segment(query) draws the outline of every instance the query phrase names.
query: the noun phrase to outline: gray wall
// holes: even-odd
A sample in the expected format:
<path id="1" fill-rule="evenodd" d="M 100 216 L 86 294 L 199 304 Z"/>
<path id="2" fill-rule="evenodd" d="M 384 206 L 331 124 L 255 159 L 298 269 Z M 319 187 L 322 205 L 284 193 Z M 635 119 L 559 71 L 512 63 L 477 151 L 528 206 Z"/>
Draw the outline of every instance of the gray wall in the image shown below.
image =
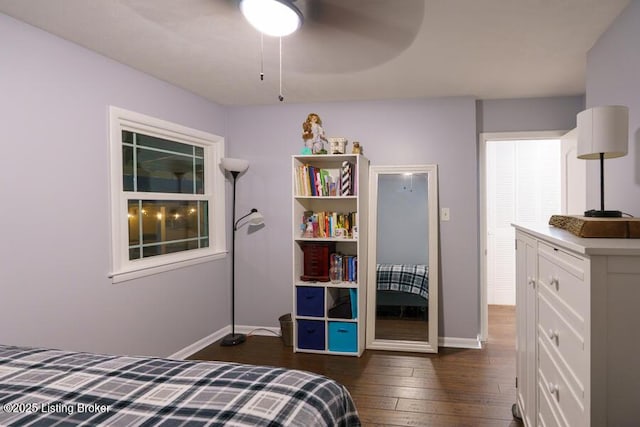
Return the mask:
<path id="1" fill-rule="evenodd" d="M 619 16 L 588 53 L 587 60 L 587 87 L 586 100 L 587 108 L 604 105 L 625 105 L 629 107 L 629 151 L 626 157 L 605 160 L 605 208 L 620 210 L 640 217 L 640 48 L 640 1 L 634 0 Z M 588 178 L 587 207 L 591 209 L 600 209 L 599 161 L 587 161 Z"/>
<path id="2" fill-rule="evenodd" d="M 2 152 L 0 156 L 0 222 L 3 226 L 0 249 L 0 343 L 51 347 L 113 353 L 169 355 L 229 324 L 229 263 L 226 259 L 115 285 L 109 279 L 110 259 L 108 105 L 114 105 L 224 136 L 224 109 L 201 98 L 0 14 L 0 116 L 2 120 Z"/>
<path id="3" fill-rule="evenodd" d="M 318 112 L 328 136 L 342 136 L 352 141 L 360 141 L 371 163 L 380 165 L 436 163 L 439 167 L 440 205 L 451 208 L 451 221 L 441 224 L 440 336 L 474 339 L 479 331 L 478 225 L 475 99 L 468 97 L 456 98 L 355 102 L 245 107 L 230 107 L 227 138 L 232 155 L 249 159 L 252 165 L 238 185 L 238 202 L 242 209 L 256 207 L 264 211 L 267 225 L 260 233 L 237 239 L 238 265 L 243 267 L 237 278 L 237 313 L 240 323 L 254 325 L 277 325 L 277 315 L 291 311 L 292 248 L 291 243 L 291 155 L 299 153 L 302 146 L 301 125 L 309 112 Z"/>
<path id="4" fill-rule="evenodd" d="M 476 338 L 480 330 L 479 309 L 479 230 L 476 114 L 478 106 L 485 112 L 485 121 L 477 124 L 489 132 L 570 129 L 575 127 L 575 116 L 583 107 L 582 96 L 549 98 L 528 100 L 475 101 L 472 97 L 309 104 L 244 107 L 229 108 L 227 141 L 230 155 L 250 159 L 251 166 L 238 185 L 238 207 L 244 211 L 254 207 L 264 211 L 267 224 L 263 232 L 238 237 L 237 246 L 239 272 L 237 278 L 237 314 L 240 324 L 276 326 L 278 315 L 291 311 L 291 200 L 290 155 L 299 153 L 302 146 L 301 126 L 308 113 L 315 112 L 321 116 L 327 136 L 342 136 L 352 141 L 359 140 L 372 164 L 384 165 L 434 163 L 439 167 L 439 205 L 450 208 L 451 221 L 440 223 L 440 254 L 441 262 L 439 335 L 452 338 Z"/>
<path id="5" fill-rule="evenodd" d="M 481 100 L 477 101 L 478 132 L 507 132 L 561 130 L 572 130 L 576 125 L 576 114 L 584 109 L 584 96 L 568 96 L 566 97 L 534 98 L 490 100 Z"/>

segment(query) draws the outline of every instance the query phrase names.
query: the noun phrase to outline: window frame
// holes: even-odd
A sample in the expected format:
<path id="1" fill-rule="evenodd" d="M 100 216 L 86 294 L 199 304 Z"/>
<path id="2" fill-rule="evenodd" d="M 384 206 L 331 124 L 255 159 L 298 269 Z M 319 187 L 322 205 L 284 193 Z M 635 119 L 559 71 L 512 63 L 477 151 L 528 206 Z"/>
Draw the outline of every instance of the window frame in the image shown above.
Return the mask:
<path id="1" fill-rule="evenodd" d="M 112 270 L 109 275 L 113 283 L 117 283 L 222 258 L 226 255 L 225 211 L 225 177 L 219 163 L 224 156 L 224 141 L 223 137 L 117 107 L 109 106 L 110 130 L 109 142 L 110 146 L 111 237 L 112 243 L 111 258 Z M 141 192 L 124 191 L 123 181 L 122 130 L 134 132 L 204 148 L 204 194 Z M 206 200 L 208 204 L 209 247 L 188 250 L 133 260 L 129 260 L 128 209 L 128 200 Z"/>

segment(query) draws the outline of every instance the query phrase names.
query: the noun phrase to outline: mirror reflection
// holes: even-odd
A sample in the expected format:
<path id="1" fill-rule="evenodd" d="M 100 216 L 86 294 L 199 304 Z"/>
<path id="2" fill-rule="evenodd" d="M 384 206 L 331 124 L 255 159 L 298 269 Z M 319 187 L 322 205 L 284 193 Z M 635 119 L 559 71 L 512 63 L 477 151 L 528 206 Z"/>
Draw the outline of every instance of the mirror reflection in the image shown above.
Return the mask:
<path id="1" fill-rule="evenodd" d="M 367 348 L 382 350 L 428 352 L 437 352 L 438 342 L 438 206 L 437 165 L 380 166 L 376 165 L 370 168 L 369 237 L 367 308 L 370 314 L 367 318 Z"/>
<path id="2" fill-rule="evenodd" d="M 379 243 L 376 247 L 376 314 L 375 339 L 423 341 L 428 341 L 428 240 L 428 212 L 427 173 L 403 173 L 401 174 L 384 174 L 378 176 L 377 219 L 377 238 Z"/>

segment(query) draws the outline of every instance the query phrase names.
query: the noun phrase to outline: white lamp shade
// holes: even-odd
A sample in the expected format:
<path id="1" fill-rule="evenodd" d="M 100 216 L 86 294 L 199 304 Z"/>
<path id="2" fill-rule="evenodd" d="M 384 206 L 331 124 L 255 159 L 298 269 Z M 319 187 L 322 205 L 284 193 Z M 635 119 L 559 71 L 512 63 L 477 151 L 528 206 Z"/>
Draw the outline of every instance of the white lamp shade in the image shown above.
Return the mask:
<path id="1" fill-rule="evenodd" d="M 237 172 L 241 173 L 248 169 L 249 163 L 247 160 L 234 158 L 224 158 L 221 160 L 221 164 L 224 169 L 230 172 Z"/>
<path id="2" fill-rule="evenodd" d="M 280 37 L 286 36 L 296 31 L 302 25 L 302 15 L 295 5 L 293 5 L 290 0 L 241 0 L 240 5 L 241 11 L 249 23 L 260 32 L 269 36 Z"/>
<path id="3" fill-rule="evenodd" d="M 604 158 L 613 158 L 625 156 L 628 152 L 628 108 L 624 106 L 612 105 L 614 106 L 604 106 L 591 108 L 581 112 L 577 116 L 577 157 L 581 159 L 600 159 L 600 153 L 604 153 Z"/>
<path id="4" fill-rule="evenodd" d="M 264 217 L 260 212 L 256 211 L 257 212 L 254 212 L 250 215 L 248 217 L 250 224 L 255 225 L 260 225 L 264 223 Z"/>

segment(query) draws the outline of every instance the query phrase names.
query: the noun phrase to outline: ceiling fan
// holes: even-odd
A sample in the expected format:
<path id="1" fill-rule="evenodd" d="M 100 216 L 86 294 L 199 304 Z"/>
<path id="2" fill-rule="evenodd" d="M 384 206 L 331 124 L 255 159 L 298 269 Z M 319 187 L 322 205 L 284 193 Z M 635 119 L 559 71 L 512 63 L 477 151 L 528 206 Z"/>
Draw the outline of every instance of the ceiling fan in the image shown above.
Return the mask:
<path id="1" fill-rule="evenodd" d="M 338 73 L 366 69 L 388 61 L 398 55 L 411 45 L 421 27 L 424 15 L 425 1 L 421 0 L 279 0 L 284 6 L 291 5 L 300 13 L 302 19 L 300 28 L 286 39 L 288 55 L 292 55 L 289 61 L 293 70 L 316 73 Z M 251 0 L 259 2 L 263 0 Z"/>
<path id="2" fill-rule="evenodd" d="M 292 5 L 300 14 L 302 21 L 300 28 L 284 40 L 289 71 L 319 74 L 342 73 L 367 69 L 391 60 L 411 45 L 422 25 L 426 0 L 278 0 L 282 5 Z M 123 4 L 146 19 L 171 30 L 180 26 L 201 25 L 204 17 L 221 24 L 212 29 L 229 32 L 240 31 L 248 25 L 241 12 L 242 0 L 156 0 L 121 0 Z M 254 0 L 261 3 L 267 0 Z"/>
<path id="3" fill-rule="evenodd" d="M 390 55 L 396 55 L 412 42 L 423 16 L 407 6 L 419 7 L 425 5 L 421 0 L 397 2 L 381 1 L 356 1 L 268 0 L 239 0 L 239 8 L 248 22 L 263 35 L 279 37 L 280 81 L 280 92 L 278 98 L 281 102 L 285 99 L 282 94 L 282 38 L 290 35 L 298 31 L 307 17 L 309 29 L 300 36 L 304 41 L 298 45 L 298 49 L 302 48 L 303 52 L 294 52 L 294 58 L 303 57 L 304 61 L 296 63 L 310 66 L 309 70 L 317 72 L 321 62 L 314 64 L 309 59 L 308 52 L 314 52 L 310 58 L 328 58 L 331 53 L 345 48 L 345 40 L 351 39 L 353 53 L 339 53 L 337 60 L 328 62 L 329 70 L 335 72 L 338 66 L 344 63 L 344 58 L 354 58 L 353 52 L 361 52 L 368 42 L 374 44 L 359 58 L 367 58 L 374 63 Z M 323 43 L 331 34 L 340 38 L 333 43 Z M 328 47 L 332 50 L 317 54 Z M 407 29 L 407 22 L 415 24 Z M 260 78 L 265 78 L 261 69 Z"/>
<path id="4" fill-rule="evenodd" d="M 283 102 L 283 67 L 286 75 L 297 73 L 321 80 L 331 75 L 351 73 L 373 68 L 392 60 L 412 45 L 423 23 L 426 0 L 179 0 L 121 0 L 120 4 L 140 16 L 150 26 L 163 28 L 167 37 L 175 37 L 184 41 L 187 47 L 191 42 L 231 56 L 247 58 L 248 52 L 259 48 L 255 58 L 260 69 L 259 78 L 264 79 L 263 68 L 272 70 L 279 65 L 279 100 Z M 269 32 L 255 30 L 244 18 L 242 8 L 250 1 L 257 3 L 273 3 L 285 10 L 290 9 L 296 18 L 291 34 L 285 37 L 270 37 L 261 35 Z"/>

